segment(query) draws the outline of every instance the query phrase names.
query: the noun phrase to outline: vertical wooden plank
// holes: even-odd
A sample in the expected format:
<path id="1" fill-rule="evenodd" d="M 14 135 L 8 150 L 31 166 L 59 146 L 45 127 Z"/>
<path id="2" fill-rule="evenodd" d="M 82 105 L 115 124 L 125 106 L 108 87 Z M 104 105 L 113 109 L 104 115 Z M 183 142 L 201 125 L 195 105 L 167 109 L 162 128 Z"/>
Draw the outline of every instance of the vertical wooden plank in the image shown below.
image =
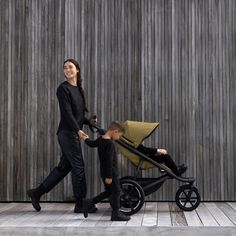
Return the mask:
<path id="1" fill-rule="evenodd" d="M 142 223 L 142 226 L 156 226 L 157 224 L 157 203 L 149 202 L 148 201 L 145 205 L 145 209 Z"/>
<path id="2" fill-rule="evenodd" d="M 188 225 L 185 218 L 184 212 L 181 210 L 180 209 L 176 204 L 177 203 L 169 203 L 169 205 L 171 217 L 172 226 L 186 226 Z"/>
<path id="3" fill-rule="evenodd" d="M 0 200 L 26 200 L 26 190 L 39 184 L 59 161 L 61 152 L 57 142 L 56 131 L 59 120 L 59 111 L 55 92 L 57 87 L 64 79 L 62 65 L 65 58 L 72 57 L 80 61 L 90 115 L 97 112 L 102 127 L 106 128 L 112 119 L 128 120 L 159 121 L 162 126 L 146 141 L 147 145 L 167 148 L 177 164 L 186 162 L 190 168 L 186 174 L 196 176 L 196 184 L 199 188 L 203 200 L 235 200 L 235 160 L 234 155 L 236 148 L 234 144 L 235 136 L 235 68 L 235 1 L 149 0 L 118 0 L 91 0 L 57 0 L 47 1 L 11 0 L 1 2 L 1 21 L 0 25 L 1 37 L 1 53 L 0 66 L 3 76 L 0 82 L 0 101 L 2 105 L 0 115 Z M 99 177 L 99 164 L 96 151 L 83 146 L 88 187 L 88 196 L 97 194 L 102 187 Z M 73 196 L 70 176 L 47 195 L 43 196 L 42 200 L 72 200 Z M 169 180 L 160 190 L 146 198 L 150 200 L 174 200 L 174 191 L 180 183 Z M 134 175 L 134 169 L 130 162 L 122 156 L 119 160 L 121 175 Z M 158 170 L 143 171 L 143 176 L 153 177 L 158 175 Z"/>
<path id="4" fill-rule="evenodd" d="M 158 221 L 157 225 L 160 226 L 170 226 L 172 225 L 171 221 L 171 217 L 169 209 L 169 207 L 168 203 L 162 202 L 158 202 L 157 209 L 158 213 L 157 220 Z"/>

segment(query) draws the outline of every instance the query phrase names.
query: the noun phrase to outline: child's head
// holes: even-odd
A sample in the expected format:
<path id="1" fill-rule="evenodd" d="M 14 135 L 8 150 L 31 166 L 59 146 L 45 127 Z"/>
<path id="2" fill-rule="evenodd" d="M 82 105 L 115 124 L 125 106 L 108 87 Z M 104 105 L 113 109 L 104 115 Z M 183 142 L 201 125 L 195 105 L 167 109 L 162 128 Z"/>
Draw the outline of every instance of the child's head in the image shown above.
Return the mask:
<path id="1" fill-rule="evenodd" d="M 124 131 L 124 127 L 122 123 L 118 121 L 112 121 L 108 129 L 109 133 L 110 133 L 111 139 L 116 140 L 117 140 L 123 135 L 125 130 Z"/>

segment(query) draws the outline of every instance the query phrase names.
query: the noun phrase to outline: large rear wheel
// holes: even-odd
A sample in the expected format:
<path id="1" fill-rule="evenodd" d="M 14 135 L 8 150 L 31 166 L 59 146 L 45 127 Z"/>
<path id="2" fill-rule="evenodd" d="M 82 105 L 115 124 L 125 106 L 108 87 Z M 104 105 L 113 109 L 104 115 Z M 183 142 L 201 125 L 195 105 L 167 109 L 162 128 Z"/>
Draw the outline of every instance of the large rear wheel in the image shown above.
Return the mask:
<path id="1" fill-rule="evenodd" d="M 121 203 L 121 209 L 120 209 L 124 214 L 128 215 L 132 215 L 138 212 L 142 207 L 144 203 L 145 196 L 144 192 L 142 188 L 136 181 L 129 179 L 122 179 L 120 180 L 121 190 L 121 195 L 120 199 Z"/>

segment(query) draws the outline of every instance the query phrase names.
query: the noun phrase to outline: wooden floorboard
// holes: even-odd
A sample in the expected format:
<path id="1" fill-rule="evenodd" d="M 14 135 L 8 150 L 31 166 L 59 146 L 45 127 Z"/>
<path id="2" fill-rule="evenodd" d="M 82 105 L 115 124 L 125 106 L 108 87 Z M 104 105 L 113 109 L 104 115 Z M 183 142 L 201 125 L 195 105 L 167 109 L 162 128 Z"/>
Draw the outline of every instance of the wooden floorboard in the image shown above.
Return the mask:
<path id="1" fill-rule="evenodd" d="M 216 221 L 215 219 L 207 208 L 203 203 L 201 203 L 196 210 L 204 226 L 219 226 L 219 225 Z"/>
<path id="2" fill-rule="evenodd" d="M 98 212 L 91 214 L 85 219 L 82 214 L 76 214 L 73 212 L 74 204 L 70 203 L 41 203 L 42 210 L 40 212 L 36 212 L 30 203 L 0 203 L 0 229 L 15 228 L 13 227 L 28 228 L 51 228 L 59 227 L 64 228 L 72 228 L 76 227 L 85 228 L 92 228 L 101 227 L 108 228 L 139 227 L 168 227 L 172 228 L 177 227 L 226 227 L 231 227 L 235 230 L 236 220 L 236 202 L 214 202 L 201 203 L 196 210 L 189 212 L 183 212 L 175 203 L 161 202 L 146 202 L 143 207 L 139 212 L 132 216 L 130 221 L 126 222 L 113 222 L 110 220 L 111 216 L 111 209 L 109 203 L 105 203 L 97 204 Z"/>
<path id="3" fill-rule="evenodd" d="M 157 203 L 155 202 L 147 202 L 145 206 L 145 212 L 143 218 L 142 226 L 156 226 L 157 224 Z"/>
<path id="4" fill-rule="evenodd" d="M 184 214 L 186 221 L 188 226 L 195 226 L 193 227 L 199 226 L 203 226 L 201 219 L 200 219 L 198 214 L 197 214 L 196 210 L 192 210 L 194 211 L 185 211 Z"/>
<path id="5" fill-rule="evenodd" d="M 235 209 L 230 206 L 233 206 L 228 204 L 228 203 L 219 202 L 221 203 L 217 203 L 217 205 L 224 213 L 235 225 L 236 223 L 236 213 Z"/>
<path id="6" fill-rule="evenodd" d="M 160 204 L 159 202 L 157 206 L 158 218 L 158 224 L 156 225 L 161 226 L 169 226 L 173 225 L 171 223 L 171 217 L 169 209 L 169 207 L 168 203 L 164 202 L 160 202 Z"/>
<path id="7" fill-rule="evenodd" d="M 204 203 L 204 204 L 213 216 L 220 226 L 234 226 L 234 225 L 231 220 L 227 217 L 221 209 L 217 207 L 218 206 L 214 203 Z"/>

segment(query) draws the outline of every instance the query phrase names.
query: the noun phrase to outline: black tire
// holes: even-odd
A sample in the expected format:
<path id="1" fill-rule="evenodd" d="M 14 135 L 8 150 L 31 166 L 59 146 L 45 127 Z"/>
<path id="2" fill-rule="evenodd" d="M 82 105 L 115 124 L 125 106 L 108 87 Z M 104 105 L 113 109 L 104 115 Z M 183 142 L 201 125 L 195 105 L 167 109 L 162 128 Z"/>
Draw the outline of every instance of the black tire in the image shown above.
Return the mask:
<path id="1" fill-rule="evenodd" d="M 201 199 L 199 192 L 198 194 L 198 190 L 196 187 L 188 185 L 183 185 L 185 186 L 181 186 L 176 193 L 175 200 L 179 208 L 185 211 L 191 211 L 195 209 L 199 206 Z"/>
<path id="2" fill-rule="evenodd" d="M 120 204 L 121 208 L 120 209 L 124 214 L 128 215 L 132 215 L 138 212 L 142 207 L 144 203 L 145 197 L 144 191 L 143 190 L 141 186 L 135 181 L 131 179 L 126 179 L 121 179 L 120 181 L 121 189 Z"/>

